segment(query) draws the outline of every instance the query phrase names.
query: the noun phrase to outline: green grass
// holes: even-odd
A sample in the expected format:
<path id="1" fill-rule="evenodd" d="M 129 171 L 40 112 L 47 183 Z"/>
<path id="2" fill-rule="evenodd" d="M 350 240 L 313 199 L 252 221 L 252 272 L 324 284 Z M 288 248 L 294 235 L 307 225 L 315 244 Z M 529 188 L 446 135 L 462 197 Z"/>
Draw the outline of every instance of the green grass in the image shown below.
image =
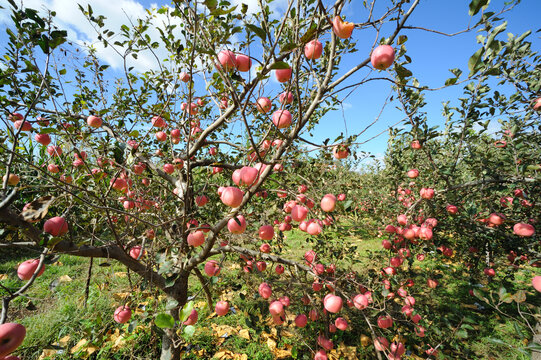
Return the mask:
<path id="1" fill-rule="evenodd" d="M 134 315 L 131 324 L 120 325 L 113 322 L 112 315 L 115 308 L 122 303 L 114 294 L 130 291 L 130 285 L 124 267 L 113 261 L 105 267 L 105 260 L 95 260 L 88 302 L 85 309 L 83 302 L 89 259 L 61 256 L 54 264 L 47 264 L 46 270 L 25 295 L 11 302 L 10 320 L 20 322 L 28 328 L 27 336 L 18 354 L 25 359 L 37 359 L 44 349 L 51 349 L 53 344 L 65 336 L 70 336 L 64 353 L 54 358 L 59 359 L 85 358 L 84 350 L 70 355 L 69 350 L 82 339 L 87 339 L 97 348 L 90 359 L 139 359 L 158 358 L 162 332 L 153 323 L 154 315 L 165 310 L 165 300 L 158 300 L 159 293 L 149 292 L 137 276 L 132 277 L 133 285 L 142 289 L 129 298 L 142 315 Z M 500 360 L 529 358 L 520 351 L 531 337 L 529 330 L 519 323 L 507 317 L 498 315 L 480 300 L 469 295 L 469 282 L 464 264 L 448 261 L 430 252 L 424 262 L 414 261 L 402 270 L 418 285 L 410 289 L 418 301 L 415 310 L 426 320 L 427 334 L 425 338 L 408 338 L 406 344 L 409 349 L 426 344 L 436 345 L 444 338 L 447 343 L 440 348 L 442 358 L 493 359 Z M 235 354 L 246 354 L 249 359 L 271 360 L 275 357 L 266 345 L 267 335 L 277 328 L 276 341 L 278 348 L 295 348 L 299 359 L 311 359 L 308 347 L 314 348 L 313 334 L 324 330 L 319 323 L 311 323 L 304 329 L 275 327 L 268 323 L 268 304 L 256 295 L 258 283 L 269 277 L 277 281 L 272 289 L 278 294 L 288 294 L 288 281 L 275 275 L 270 266 L 264 274 L 245 274 L 240 267 L 223 269 L 217 283 L 211 285 L 216 301 L 219 296 L 228 296 L 236 311 L 223 317 L 208 317 L 213 312 L 205 306 L 202 294 L 197 298 L 199 317 L 195 333 L 184 345 L 184 359 L 211 358 L 216 352 L 228 350 Z M 332 258 L 334 246 L 348 246 L 351 250 L 342 258 L 335 258 L 336 264 L 356 271 L 361 279 L 367 279 L 378 272 L 382 264 L 380 258 L 389 256 L 381 247 L 381 239 L 373 238 L 361 239 L 349 233 L 343 235 L 330 231 L 315 241 L 304 233 L 295 230 L 287 233 L 283 254 L 288 258 L 302 262 L 305 251 L 316 248 Z M 15 289 L 23 284 L 16 276 L 16 264 L 40 254 L 27 251 L 0 250 L 0 274 L 8 274 L 8 279 L 2 280 L 2 285 Z M 350 318 L 353 330 L 332 335 L 335 342 L 357 347 L 356 353 L 359 359 L 373 359 L 373 346 L 364 347 L 359 345 L 360 333 L 368 334 L 368 328 L 361 326 L 363 319 L 358 313 Z M 527 286 L 532 273 L 523 270 L 516 272 L 501 272 L 507 291 L 513 293 Z M 222 325 L 248 329 L 251 339 L 247 340 L 235 334 L 219 338 L 212 327 Z M 440 286 L 432 290 L 425 287 L 426 273 L 440 281 Z M 197 280 L 190 279 L 190 294 L 196 293 L 202 288 Z M 125 336 L 121 347 L 113 345 L 118 334 Z M 527 301 L 539 306 L 539 301 L 531 291 Z M 500 305 L 505 312 L 512 313 L 514 303 Z M 497 293 L 497 289 L 486 283 L 483 291 Z M 66 275 L 72 280 L 50 286 Z M 295 337 L 281 336 L 283 329 L 295 334 Z M 296 304 L 296 311 L 308 311 L 310 307 L 300 307 Z M 391 338 L 395 331 L 385 330 L 384 334 Z M 290 293 L 291 300 L 295 300 L 298 294 Z M 304 336 L 306 343 L 297 336 Z"/>

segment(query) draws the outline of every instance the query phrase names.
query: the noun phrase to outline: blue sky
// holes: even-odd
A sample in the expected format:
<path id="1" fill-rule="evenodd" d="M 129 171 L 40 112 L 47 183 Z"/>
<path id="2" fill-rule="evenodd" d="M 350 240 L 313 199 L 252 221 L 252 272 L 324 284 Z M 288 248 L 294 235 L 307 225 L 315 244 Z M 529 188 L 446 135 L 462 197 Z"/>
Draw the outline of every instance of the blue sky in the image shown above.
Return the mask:
<path id="1" fill-rule="evenodd" d="M 461 68 L 466 75 L 468 58 L 479 48 L 475 38 L 477 33 L 473 31 L 453 37 L 448 37 L 419 30 L 404 30 L 409 39 L 406 44 L 412 63 L 408 67 L 420 81 L 423 86 L 440 87 L 450 75 L 449 68 Z M 344 101 L 344 111 L 338 111 L 328 114 L 313 132 L 312 141 L 321 142 L 328 137 L 332 140 L 342 132 L 346 133 L 346 122 L 348 135 L 360 132 L 377 117 L 391 89 L 388 82 L 380 81 L 363 85 Z M 407 24 L 453 33 L 464 29 L 474 21 L 468 14 L 468 0 L 431 0 L 422 2 L 410 18 Z M 71 38 L 77 41 L 92 40 L 92 30 L 89 25 L 79 19 L 80 14 L 76 4 L 84 1 L 62 0 L 28 0 L 24 3 L 29 7 L 37 8 L 50 7 L 57 11 L 59 24 L 68 29 Z M 88 2 L 94 7 L 95 13 L 103 14 L 118 26 L 125 21 L 127 15 L 144 14 L 144 7 L 168 5 L 168 1 L 128 0 L 109 1 L 101 0 L 92 0 Z M 393 108 L 396 104 L 392 104 L 383 111 L 379 121 L 363 134 L 357 141 L 364 141 L 384 131 L 384 134 L 362 146 L 361 150 L 367 151 L 380 156 L 384 153 L 387 140 L 386 129 L 400 120 L 404 115 Z M 538 17 L 541 12 L 541 0 L 525 0 L 514 9 L 503 15 L 508 22 L 507 32 L 521 34 L 539 24 Z M 441 103 L 445 101 L 454 101 L 461 93 L 461 86 L 427 93 L 427 111 L 431 125 L 442 124 Z M 345 71 L 367 57 L 375 38 L 375 32 L 371 30 L 361 30 L 356 29 L 352 36 L 357 40 L 359 52 L 345 56 L 340 68 Z M 342 13 L 349 21 L 362 22 L 367 13 L 359 4 L 360 0 L 354 0 L 344 8 Z M 118 61 L 110 51 L 103 51 L 101 57 L 102 62 L 118 66 Z M 490 5 L 490 10 L 497 11 L 505 4 L 503 0 L 493 0 Z M 541 42 L 538 34 L 533 33 L 529 39 L 534 42 L 533 49 L 538 49 Z M 351 80 L 359 79 L 371 69 L 361 69 Z M 4 26 L 8 14 L 4 11 L 0 16 L 0 27 Z M 383 28 L 382 36 L 388 36 L 392 30 L 392 25 Z M 275 7 L 279 11 L 283 9 L 285 0 L 278 0 Z M 246 2 L 252 4 L 256 0 L 230 0 L 234 3 Z M 382 12 L 382 8 L 376 7 L 375 13 Z M 5 38 L 4 31 L 1 32 L 0 41 Z M 320 40 L 325 41 L 329 39 L 328 35 Z M 275 83 L 275 91 L 280 91 Z M 389 75 L 384 72 L 376 75 Z"/>

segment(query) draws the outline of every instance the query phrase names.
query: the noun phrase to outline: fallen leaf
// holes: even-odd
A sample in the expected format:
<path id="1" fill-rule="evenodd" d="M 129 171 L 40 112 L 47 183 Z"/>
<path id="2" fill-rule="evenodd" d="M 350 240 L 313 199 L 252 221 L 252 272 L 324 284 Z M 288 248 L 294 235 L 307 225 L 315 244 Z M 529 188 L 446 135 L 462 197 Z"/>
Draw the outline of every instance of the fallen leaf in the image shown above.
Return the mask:
<path id="1" fill-rule="evenodd" d="M 288 358 L 292 356 L 292 352 L 290 350 L 282 349 L 276 349 L 273 353 L 275 359 L 284 359 Z"/>
<path id="2" fill-rule="evenodd" d="M 74 354 L 80 351 L 88 342 L 89 341 L 85 339 L 81 339 L 75 346 L 71 348 L 70 353 L 73 354 Z"/>
<path id="3" fill-rule="evenodd" d="M 58 280 L 59 280 L 60 283 L 71 282 L 72 280 L 73 279 L 69 276 L 67 275 L 64 275 L 60 276 Z"/>
<path id="4" fill-rule="evenodd" d="M 67 335 L 60 339 L 59 339 L 58 343 L 55 343 L 59 345 L 57 346 L 66 347 L 68 345 L 70 338 L 70 337 L 71 336 Z"/>
<path id="5" fill-rule="evenodd" d="M 247 329 L 243 329 L 238 332 L 239 337 L 249 340 L 250 340 L 250 334 L 248 330 Z"/>
<path id="6" fill-rule="evenodd" d="M 123 278 L 127 277 L 127 272 L 115 272 L 114 274 L 116 277 Z"/>
<path id="7" fill-rule="evenodd" d="M 118 301 L 118 300 L 122 300 L 126 298 L 132 294 L 129 292 L 120 292 L 118 293 L 113 293 L 113 298 Z"/>
<path id="8" fill-rule="evenodd" d="M 3 280 L 4 280 L 8 279 L 8 275 L 6 274 L 0 274 L 0 281 Z"/>
<path id="9" fill-rule="evenodd" d="M 269 338 L 267 341 L 267 347 L 268 347 L 270 351 L 274 351 L 275 350 L 277 345 L 276 341 L 272 340 L 274 339 Z"/>
<path id="10" fill-rule="evenodd" d="M 57 350 L 51 349 L 43 349 L 42 353 L 38 359 L 39 360 L 43 360 L 48 358 L 53 357 L 57 354 Z"/>

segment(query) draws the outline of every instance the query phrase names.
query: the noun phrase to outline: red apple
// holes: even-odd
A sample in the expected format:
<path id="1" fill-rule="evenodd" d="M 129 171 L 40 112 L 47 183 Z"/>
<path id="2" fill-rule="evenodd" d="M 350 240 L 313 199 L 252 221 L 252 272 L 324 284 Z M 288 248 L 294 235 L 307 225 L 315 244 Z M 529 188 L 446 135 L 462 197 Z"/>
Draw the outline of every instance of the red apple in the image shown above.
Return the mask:
<path id="1" fill-rule="evenodd" d="M 394 61 L 395 57 L 395 50 L 389 45 L 380 45 L 372 52 L 371 57 L 371 62 L 373 67 L 380 70 L 384 70 L 390 67 Z"/>
<path id="2" fill-rule="evenodd" d="M 532 286 L 539 292 L 541 292 L 541 276 L 534 276 L 532 280 Z"/>
<path id="3" fill-rule="evenodd" d="M 389 342 L 386 338 L 382 337 L 377 337 L 375 341 L 374 339 L 374 345 L 376 350 L 379 351 L 385 351 L 389 346 Z"/>
<path id="4" fill-rule="evenodd" d="M 47 220 L 44 224 L 43 231 L 50 234 L 55 237 L 65 235 L 68 231 L 68 224 L 66 220 L 62 217 L 54 217 L 52 218 Z"/>
<path id="5" fill-rule="evenodd" d="M 87 122 L 88 126 L 95 128 L 97 128 L 101 127 L 103 122 L 101 118 L 97 116 L 92 115 L 87 118 Z"/>
<path id="6" fill-rule="evenodd" d="M 159 131 L 155 133 L 155 136 L 158 141 L 163 142 L 167 140 L 167 135 L 166 133 L 162 131 Z"/>
<path id="7" fill-rule="evenodd" d="M 272 294 L 272 290 L 270 286 L 266 283 L 260 283 L 258 291 L 259 293 L 262 298 L 266 299 L 270 298 Z"/>
<path id="8" fill-rule="evenodd" d="M 279 98 L 279 102 L 282 104 L 291 104 L 293 101 L 293 93 L 288 91 L 280 94 Z"/>
<path id="9" fill-rule="evenodd" d="M 142 251 L 142 247 L 138 245 L 133 247 L 132 247 L 129 252 L 130 257 L 131 257 L 134 259 L 138 259 L 146 254 L 146 251 L 143 250 L 143 253 Z M 141 255 L 141 251 L 142 253 Z"/>
<path id="10" fill-rule="evenodd" d="M 243 234 L 246 229 L 247 224 L 246 223 L 245 217 L 243 215 L 239 215 L 235 218 L 239 221 L 238 222 L 233 218 L 229 219 L 228 224 L 227 226 L 229 231 L 234 234 Z"/>
<path id="11" fill-rule="evenodd" d="M 120 306 L 115 310 L 114 315 L 114 321 L 121 324 L 128 322 L 130 320 L 132 313 L 131 309 L 127 306 Z"/>
<path id="12" fill-rule="evenodd" d="M 229 71 L 236 67 L 236 57 L 235 53 L 229 50 L 222 50 L 218 55 L 218 59 L 222 67 L 225 71 Z"/>
<path id="13" fill-rule="evenodd" d="M 0 358 L 8 355 L 21 345 L 26 335 L 26 329 L 23 325 L 16 323 L 5 323 L 0 325 Z"/>
<path id="14" fill-rule="evenodd" d="M 349 154 L 349 150 L 346 146 L 340 145 L 336 145 L 338 146 L 333 147 L 333 156 L 337 159 L 346 159 Z"/>
<path id="15" fill-rule="evenodd" d="M 408 171 L 407 174 L 408 177 L 413 179 L 418 177 L 419 175 L 419 171 L 416 169 L 412 169 Z"/>
<path id="16" fill-rule="evenodd" d="M 49 134 L 35 134 L 34 138 L 36 141 L 37 142 L 45 146 L 49 145 L 51 141 Z"/>
<path id="17" fill-rule="evenodd" d="M 296 326 L 302 328 L 303 328 L 307 325 L 308 319 L 306 315 L 304 314 L 301 314 L 297 315 L 294 321 Z"/>
<path id="18" fill-rule="evenodd" d="M 536 111 L 541 111 L 541 98 L 537 98 L 535 101 L 534 106 L 533 104 L 533 109 Z"/>
<path id="19" fill-rule="evenodd" d="M 341 297 L 333 295 L 334 294 L 328 294 L 331 295 L 327 298 L 326 296 L 326 301 L 324 301 L 324 306 L 326 310 L 332 313 L 336 313 L 340 311 L 342 307 L 343 303 L 343 301 Z"/>
<path id="20" fill-rule="evenodd" d="M 30 279 L 36 271 L 39 264 L 39 259 L 31 259 L 26 261 L 25 261 L 18 266 L 17 273 L 18 277 L 22 280 L 30 280 Z M 41 276 L 43 273 L 45 269 L 45 265 L 43 265 L 40 271 L 37 276 Z"/>
<path id="21" fill-rule="evenodd" d="M 328 358 L 326 354 L 325 350 L 321 349 L 317 352 L 316 353 L 314 357 L 314 360 L 328 360 Z"/>
<path id="22" fill-rule="evenodd" d="M 377 319 L 377 323 L 380 328 L 385 329 L 392 327 L 393 323 L 393 319 L 389 316 L 381 316 Z"/>
<path id="23" fill-rule="evenodd" d="M 343 21 L 340 16 L 336 16 L 333 21 L 332 25 L 334 34 L 340 38 L 345 39 L 346 39 L 350 37 L 354 28 L 354 23 L 346 22 L 348 21 Z"/>
<path id="24" fill-rule="evenodd" d="M 154 116 L 151 120 L 152 126 L 160 128 L 162 128 L 166 127 L 166 125 L 165 121 L 162 117 L 158 116 Z"/>
<path id="25" fill-rule="evenodd" d="M 192 325 L 193 325 L 197 322 L 198 318 L 198 314 L 197 310 L 193 309 L 192 310 L 190 314 L 187 319 L 182 323 L 187 326 Z"/>
<path id="26" fill-rule="evenodd" d="M 205 234 L 200 230 L 192 232 L 187 236 L 187 241 L 188 245 L 195 247 L 201 246 L 205 241 Z"/>
<path id="27" fill-rule="evenodd" d="M 271 110 L 272 104 L 269 98 L 265 97 L 259 97 L 256 102 L 256 106 L 257 110 L 261 113 L 267 113 Z"/>
<path id="28" fill-rule="evenodd" d="M 305 220 L 308 214 L 308 209 L 305 207 L 300 205 L 296 205 L 292 208 L 291 213 L 291 217 L 293 221 L 300 222 L 304 220 Z"/>
<path id="29" fill-rule="evenodd" d="M 226 301 L 218 301 L 215 306 L 215 311 L 218 316 L 222 316 L 226 315 L 229 311 L 230 307 L 228 302 Z"/>
<path id="30" fill-rule="evenodd" d="M 276 111 L 275 111 L 272 116 L 274 125 L 278 128 L 281 129 L 289 127 L 292 123 L 292 114 L 287 110 L 280 109 Z"/>
<path id="31" fill-rule="evenodd" d="M 274 236 L 274 230 L 273 226 L 269 225 L 264 225 L 259 228 L 259 235 L 260 239 L 265 240 L 271 240 Z"/>
<path id="32" fill-rule="evenodd" d="M 250 70 L 252 63 L 250 57 L 246 55 L 242 54 L 236 54 L 236 67 L 238 71 L 243 72 L 247 72 Z"/>
<path id="33" fill-rule="evenodd" d="M 217 261 L 215 260 L 210 260 L 208 261 L 207 261 L 204 267 L 204 270 L 207 275 L 213 277 L 211 276 L 215 276 L 219 275 L 220 271 L 221 270 Z"/>
<path id="34" fill-rule="evenodd" d="M 283 304 L 279 301 L 273 301 L 269 306 L 269 311 L 271 314 L 276 316 L 282 314 L 284 310 Z"/>
<path id="35" fill-rule="evenodd" d="M 533 225 L 524 223 L 518 223 L 513 226 L 513 232 L 517 235 L 525 237 L 530 237 L 534 235 L 535 231 L 535 229 Z"/>
<path id="36" fill-rule="evenodd" d="M 321 203 L 320 203 L 322 210 L 326 212 L 330 212 L 334 211 L 336 204 L 337 199 L 336 198 L 333 194 L 327 194 L 321 199 Z"/>
<path id="37" fill-rule="evenodd" d="M 223 191 L 221 195 L 221 201 L 226 205 L 230 207 L 235 208 L 239 206 L 242 202 L 244 194 L 241 190 L 235 187 L 226 187 Z"/>
<path id="38" fill-rule="evenodd" d="M 292 76 L 292 69 L 290 68 L 286 69 L 279 69 L 275 70 L 275 76 L 278 82 L 282 83 L 286 82 L 290 80 Z"/>
<path id="39" fill-rule="evenodd" d="M 58 146 L 48 146 L 47 149 L 47 153 L 52 157 L 61 156 L 62 154 L 62 149 Z"/>
<path id="40" fill-rule="evenodd" d="M 322 44 L 320 41 L 316 40 L 312 40 L 306 44 L 304 48 L 304 53 L 307 59 L 312 60 L 314 60 L 320 58 L 322 54 L 323 48 Z"/>
<path id="41" fill-rule="evenodd" d="M 163 171 L 168 174 L 170 174 L 174 173 L 175 169 L 174 165 L 168 163 L 163 165 Z"/>
<path id="42" fill-rule="evenodd" d="M 458 207 L 454 205 L 447 205 L 446 208 L 446 210 L 449 214 L 454 215 L 458 213 Z"/>
<path id="43" fill-rule="evenodd" d="M 419 141 L 417 140 L 413 140 L 411 144 L 411 148 L 417 150 L 421 149 L 422 147 Z"/>
<path id="44" fill-rule="evenodd" d="M 189 73 L 185 72 L 181 72 L 179 75 L 179 79 L 183 82 L 187 83 L 188 82 L 191 80 L 191 77 Z"/>
<path id="45" fill-rule="evenodd" d="M 14 122 L 14 125 L 15 129 L 21 129 L 21 131 L 26 132 L 32 131 L 32 126 L 30 122 L 22 120 L 18 120 Z"/>

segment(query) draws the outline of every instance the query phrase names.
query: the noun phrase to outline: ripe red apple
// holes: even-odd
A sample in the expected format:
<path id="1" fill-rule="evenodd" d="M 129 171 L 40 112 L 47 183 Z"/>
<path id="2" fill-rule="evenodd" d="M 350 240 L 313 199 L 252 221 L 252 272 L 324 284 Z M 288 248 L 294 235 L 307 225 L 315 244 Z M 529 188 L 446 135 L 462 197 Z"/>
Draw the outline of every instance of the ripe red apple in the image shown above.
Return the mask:
<path id="1" fill-rule="evenodd" d="M 380 70 L 384 70 L 390 67 L 394 61 L 395 57 L 395 50 L 389 45 L 380 45 L 372 52 L 371 57 L 371 62 L 373 67 Z"/>
<path id="2" fill-rule="evenodd" d="M 307 325 L 308 319 L 306 315 L 304 314 L 301 314 L 297 315 L 294 321 L 296 326 L 302 328 L 303 328 Z"/>
<path id="3" fill-rule="evenodd" d="M 125 323 L 129 321 L 132 315 L 132 313 L 131 309 L 127 306 L 120 306 L 115 310 L 114 315 L 114 321 L 121 324 Z"/>
<path id="4" fill-rule="evenodd" d="M 408 171 L 407 174 L 408 177 L 413 179 L 418 177 L 419 175 L 419 171 L 416 169 L 412 169 Z"/>
<path id="5" fill-rule="evenodd" d="M 318 338 L 318 344 L 326 350 L 331 350 L 334 346 L 333 342 L 329 339 L 322 335 L 319 335 Z"/>
<path id="6" fill-rule="evenodd" d="M 419 141 L 417 140 L 413 140 L 411 144 L 411 148 L 417 150 L 421 149 L 422 147 Z"/>
<path id="7" fill-rule="evenodd" d="M 45 146 L 49 145 L 51 143 L 51 139 L 49 135 L 50 134 L 35 134 L 34 138 L 36 141 L 37 142 Z"/>
<path id="8" fill-rule="evenodd" d="M 250 70 L 252 63 L 250 57 L 246 55 L 242 54 L 236 54 L 236 67 L 238 71 L 243 72 L 247 72 Z"/>
<path id="9" fill-rule="evenodd" d="M 272 290 L 270 286 L 266 283 L 260 283 L 258 291 L 259 293 L 262 298 L 266 299 L 270 298 L 272 294 Z"/>
<path id="10" fill-rule="evenodd" d="M 292 76 L 292 69 L 290 68 L 286 69 L 279 69 L 275 70 L 275 76 L 278 82 L 282 83 L 286 82 L 290 80 Z"/>
<path id="11" fill-rule="evenodd" d="M 158 141 L 163 142 L 167 140 L 167 135 L 166 133 L 162 131 L 159 131 L 155 133 L 155 136 Z"/>
<path id="12" fill-rule="evenodd" d="M 435 194 L 435 193 L 434 189 L 428 188 L 421 188 L 420 192 L 420 196 L 424 199 L 428 199 L 428 200 L 433 198 Z"/>
<path id="13" fill-rule="evenodd" d="M 61 156 L 62 154 L 62 149 L 58 146 L 48 146 L 47 149 L 47 153 L 52 157 Z"/>
<path id="14" fill-rule="evenodd" d="M 87 118 L 87 122 L 88 126 L 95 128 L 97 128 L 101 127 L 103 122 L 101 118 L 97 116 L 92 115 Z"/>
<path id="15" fill-rule="evenodd" d="M 39 264 L 39 259 L 31 259 L 25 261 L 18 266 L 17 273 L 18 277 L 22 280 L 30 280 L 30 279 L 37 269 L 37 268 Z M 43 273 L 45 269 L 45 265 L 43 265 L 41 270 L 40 271 L 37 276 L 41 276 Z"/>
<path id="16" fill-rule="evenodd" d="M 506 217 L 502 214 L 498 213 L 493 213 L 489 215 L 488 220 L 489 223 L 496 226 L 502 225 L 505 221 Z"/>
<path id="17" fill-rule="evenodd" d="M 110 184 L 113 189 L 123 192 L 126 192 L 127 190 L 128 184 L 125 179 L 121 178 L 114 178 L 110 180 Z"/>
<path id="18" fill-rule="evenodd" d="M 212 277 L 213 276 L 218 276 L 221 270 L 217 261 L 215 260 L 210 260 L 208 261 L 207 261 L 204 267 L 204 270 L 207 275 Z"/>
<path id="19" fill-rule="evenodd" d="M 333 21 L 332 25 L 334 34 L 340 38 L 345 39 L 346 39 L 350 37 L 354 28 L 354 23 L 346 22 L 348 21 L 343 21 L 341 17 L 340 16 L 336 16 Z"/>
<path id="20" fill-rule="evenodd" d="M 274 236 L 274 230 L 273 226 L 269 225 L 264 225 L 259 228 L 259 235 L 260 239 L 265 240 L 271 240 Z"/>
<path id="21" fill-rule="evenodd" d="M 513 226 L 513 231 L 516 235 L 526 237 L 530 237 L 534 235 L 535 231 L 535 229 L 533 225 L 524 223 L 518 223 Z"/>
<path id="22" fill-rule="evenodd" d="M 428 279 L 427 282 L 428 287 L 433 289 L 437 287 L 439 283 L 438 282 L 437 280 L 433 279 Z"/>
<path id="23" fill-rule="evenodd" d="M 338 145 L 333 147 L 333 156 L 337 159 L 346 159 L 349 154 L 349 150 L 346 146 L 340 145 Z"/>
<path id="24" fill-rule="evenodd" d="M 541 292 L 541 276 L 536 276 L 532 278 L 532 286 L 539 292 Z"/>
<path id="25" fill-rule="evenodd" d="M 259 97 L 256 102 L 256 106 L 257 110 L 261 113 L 267 113 L 271 110 L 272 104 L 272 103 L 269 98 L 265 97 Z"/>
<path id="26" fill-rule="evenodd" d="M 279 102 L 282 104 L 291 104 L 293 101 L 293 93 L 289 91 L 288 91 L 280 94 L 279 98 Z"/>
<path id="27" fill-rule="evenodd" d="M 336 313 L 340 311 L 342 307 L 343 303 L 343 301 L 341 297 L 330 294 L 331 295 L 327 298 L 326 296 L 326 301 L 324 301 L 324 306 L 326 310 L 332 313 Z"/>
<path id="28" fill-rule="evenodd" d="M 273 315 L 277 316 L 283 313 L 284 309 L 283 304 L 279 301 L 273 301 L 269 306 L 269 312 Z"/>
<path id="29" fill-rule="evenodd" d="M 402 214 L 397 217 L 397 221 L 400 225 L 405 226 L 407 223 L 407 216 L 404 214 Z"/>
<path id="30" fill-rule="evenodd" d="M 248 187 L 251 186 L 258 181 L 259 175 L 259 170 L 254 167 L 244 166 L 244 167 L 240 169 L 239 175 L 240 175 L 239 185 Z"/>
<path id="31" fill-rule="evenodd" d="M 297 222 L 301 222 L 301 221 L 305 220 L 308 214 L 308 209 L 305 207 L 300 205 L 296 205 L 292 208 L 291 213 L 291 219 Z"/>
<path id="32" fill-rule="evenodd" d="M 276 111 L 275 111 L 272 116 L 274 125 L 278 128 L 281 129 L 289 127 L 292 123 L 292 114 L 287 110 L 280 109 Z"/>
<path id="33" fill-rule="evenodd" d="M 68 224 L 66 220 L 62 217 L 54 217 L 52 218 L 47 220 L 44 224 L 43 231 L 50 234 L 55 237 L 65 235 L 68 231 Z"/>
<path id="34" fill-rule="evenodd" d="M 158 116 L 154 116 L 151 120 L 152 126 L 155 127 L 162 128 L 166 127 L 166 123 L 164 119 L 162 117 Z"/>
<path id="35" fill-rule="evenodd" d="M 304 48 L 304 53 L 307 59 L 312 60 L 318 59 L 322 56 L 323 47 L 321 42 L 317 40 L 312 40 L 306 44 Z"/>
<path id="36" fill-rule="evenodd" d="M 215 311 L 218 316 L 222 316 L 226 315 L 229 311 L 230 307 L 228 302 L 226 301 L 218 301 L 215 306 Z"/>
<path id="37" fill-rule="evenodd" d="M 168 163 L 163 165 L 163 171 L 168 174 L 170 174 L 174 173 L 175 169 L 174 165 Z"/>
<path id="38" fill-rule="evenodd" d="M 203 195 L 199 195 L 201 196 L 197 196 L 195 200 L 197 206 L 201 207 L 206 205 L 207 204 L 209 200 L 207 196 Z"/>
<path id="39" fill-rule="evenodd" d="M 146 251 L 142 251 L 144 252 L 141 254 L 142 250 L 142 247 L 138 245 L 133 247 L 132 247 L 129 252 L 130 257 L 131 257 L 134 259 L 138 259 L 146 254 Z"/>
<path id="40" fill-rule="evenodd" d="M 195 247 L 201 246 L 205 241 L 205 234 L 200 230 L 192 232 L 187 236 L 187 241 L 188 245 Z"/>
<path id="41" fill-rule="evenodd" d="M 381 316 L 377 319 L 377 323 L 380 328 L 385 329 L 392 327 L 393 323 L 393 321 L 392 317 L 388 316 Z"/>
<path id="42" fill-rule="evenodd" d="M 267 243 L 265 243 L 260 246 L 260 251 L 263 253 L 270 253 L 271 251 L 271 246 Z"/>
<path id="43" fill-rule="evenodd" d="M 376 350 L 379 351 L 385 351 L 389 346 L 389 342 L 386 338 L 382 337 L 377 337 L 375 341 L 374 339 L 374 345 Z"/>
<path id="44" fill-rule="evenodd" d="M 187 319 L 182 323 L 187 326 L 189 325 L 193 325 L 197 322 L 198 318 L 198 314 L 197 310 L 193 309 L 192 310 L 190 314 Z"/>
<path id="45" fill-rule="evenodd" d="M 328 360 L 328 358 L 326 354 L 325 350 L 321 349 L 318 351 L 317 351 L 314 357 L 314 360 Z"/>
<path id="46" fill-rule="evenodd" d="M 30 122 L 22 120 L 18 120 L 14 122 L 14 128 L 17 129 L 21 129 L 21 131 L 26 132 L 32 131 L 32 126 Z"/>
<path id="47" fill-rule="evenodd" d="M 236 57 L 235 53 L 229 50 L 222 50 L 218 55 L 218 59 L 222 67 L 225 71 L 229 71 L 236 67 Z"/>
<path id="48" fill-rule="evenodd" d="M 490 277 L 494 277 L 496 274 L 494 269 L 492 268 L 485 268 L 484 270 L 484 274 Z"/>
<path id="49" fill-rule="evenodd" d="M 5 323 L 0 325 L 0 358 L 8 355 L 21 345 L 26 335 L 26 329 L 23 325 L 16 323 Z"/>
<path id="50" fill-rule="evenodd" d="M 21 114 L 16 112 L 12 113 L 7 118 L 13 122 L 14 122 L 18 120 L 23 120 L 24 118 L 25 117 Z"/>
<path id="51" fill-rule="evenodd" d="M 246 223 L 245 217 L 243 215 L 239 215 L 235 218 L 239 221 L 238 222 L 233 218 L 230 219 L 227 226 L 229 231 L 234 234 L 243 234 L 246 229 L 247 224 Z"/>
<path id="52" fill-rule="evenodd" d="M 309 234 L 314 236 L 320 234 L 322 230 L 321 225 L 317 222 L 313 221 L 315 222 L 312 222 L 307 226 L 306 231 Z"/>
<path id="53" fill-rule="evenodd" d="M 179 79 L 183 82 L 187 83 L 188 82 L 191 80 L 191 77 L 189 73 L 185 72 L 181 72 L 179 75 Z"/>
<path id="54" fill-rule="evenodd" d="M 335 321 L 334 325 L 339 329 L 343 331 L 344 331 L 347 329 L 348 325 L 347 320 L 341 317 L 338 317 Z"/>
<path id="55" fill-rule="evenodd" d="M 447 205 L 446 208 L 447 212 L 452 215 L 454 215 L 458 213 L 458 207 L 454 205 Z"/>
<path id="56" fill-rule="evenodd" d="M 336 204 L 337 199 L 336 198 L 333 194 L 325 194 L 321 200 L 320 207 L 321 205 L 322 210 L 326 212 L 330 212 L 334 211 Z"/>
<path id="57" fill-rule="evenodd" d="M 537 98 L 534 103 L 533 108 L 536 111 L 541 111 L 541 98 Z"/>

